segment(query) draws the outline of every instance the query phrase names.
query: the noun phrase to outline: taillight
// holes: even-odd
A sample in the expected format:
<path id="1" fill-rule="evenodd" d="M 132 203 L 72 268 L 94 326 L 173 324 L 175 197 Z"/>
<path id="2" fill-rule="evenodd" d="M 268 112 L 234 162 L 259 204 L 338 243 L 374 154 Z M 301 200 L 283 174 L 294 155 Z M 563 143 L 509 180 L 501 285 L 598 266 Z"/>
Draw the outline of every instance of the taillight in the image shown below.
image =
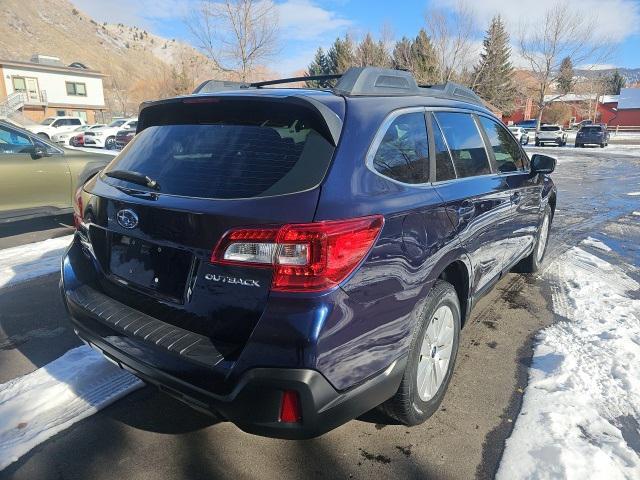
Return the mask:
<path id="1" fill-rule="evenodd" d="M 274 273 L 271 288 L 276 291 L 320 291 L 332 288 L 340 283 L 352 272 L 368 253 L 375 242 L 384 223 L 384 218 L 380 215 L 344 220 L 326 221 L 303 224 L 288 224 L 278 228 L 252 229 L 235 229 L 226 233 L 213 251 L 211 262 L 216 263 L 272 268 Z"/>
<path id="2" fill-rule="evenodd" d="M 74 195 L 74 202 L 73 204 L 74 212 L 73 216 L 75 229 L 78 230 L 83 222 L 83 212 L 82 191 L 82 187 L 77 189 Z"/>

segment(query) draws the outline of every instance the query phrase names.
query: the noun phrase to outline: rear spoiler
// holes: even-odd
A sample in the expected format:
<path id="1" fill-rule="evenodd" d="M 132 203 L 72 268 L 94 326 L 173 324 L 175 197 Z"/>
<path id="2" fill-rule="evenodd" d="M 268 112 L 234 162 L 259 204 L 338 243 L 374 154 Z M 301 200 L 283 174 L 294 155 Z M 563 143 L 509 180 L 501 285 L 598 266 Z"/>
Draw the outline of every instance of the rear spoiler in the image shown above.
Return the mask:
<path id="1" fill-rule="evenodd" d="M 224 108 L 219 110 L 221 116 L 235 111 L 244 102 L 252 102 L 256 107 L 256 112 L 269 109 L 273 110 L 276 105 L 289 105 L 308 112 L 309 116 L 317 121 L 318 132 L 328 140 L 333 146 L 337 146 L 343 126 L 343 121 L 336 113 L 327 106 L 315 99 L 303 94 L 296 94 L 285 96 L 251 95 L 251 92 L 238 92 L 238 94 L 200 94 L 142 103 L 138 117 L 137 133 L 151 126 L 175 123 L 187 123 L 194 120 L 192 115 L 197 115 L 203 121 L 214 122 L 203 117 L 210 117 L 215 119 L 216 111 L 215 107 L 225 103 Z M 233 90 L 238 91 L 236 86 Z"/>

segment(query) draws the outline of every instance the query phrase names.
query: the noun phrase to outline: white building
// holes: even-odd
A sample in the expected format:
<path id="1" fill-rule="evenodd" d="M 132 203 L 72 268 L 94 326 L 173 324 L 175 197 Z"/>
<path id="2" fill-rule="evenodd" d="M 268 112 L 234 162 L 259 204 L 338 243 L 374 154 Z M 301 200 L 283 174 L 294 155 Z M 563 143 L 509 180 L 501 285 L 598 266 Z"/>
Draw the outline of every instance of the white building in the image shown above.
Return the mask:
<path id="1" fill-rule="evenodd" d="M 106 111 L 103 87 L 104 74 L 87 68 L 79 62 L 66 66 L 56 57 L 34 55 L 29 62 L 6 60 L 0 60 L 0 105 L 6 114 L 10 111 L 20 111 L 27 117 L 37 122 L 49 116 L 64 115 L 77 116 L 82 118 L 90 124 L 102 119 L 101 112 Z"/>

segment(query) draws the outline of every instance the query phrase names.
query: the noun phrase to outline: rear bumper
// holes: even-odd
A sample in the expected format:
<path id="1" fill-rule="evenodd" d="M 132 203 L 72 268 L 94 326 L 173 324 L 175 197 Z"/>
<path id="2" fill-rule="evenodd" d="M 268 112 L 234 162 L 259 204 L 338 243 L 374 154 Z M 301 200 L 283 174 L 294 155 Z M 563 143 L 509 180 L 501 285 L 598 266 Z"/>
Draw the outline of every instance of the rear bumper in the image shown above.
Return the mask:
<path id="1" fill-rule="evenodd" d="M 183 337 L 185 331 L 138 312 L 108 297 L 90 297 L 91 287 L 81 283 L 74 271 L 69 257 L 74 255 L 68 250 L 63 257 L 62 268 L 61 292 L 75 331 L 79 337 L 114 363 L 200 411 L 210 413 L 230 421 L 246 432 L 264 436 L 291 439 L 300 439 L 316 437 L 364 413 L 387 400 L 397 391 L 406 365 L 406 357 L 397 358 L 384 370 L 345 391 L 337 391 L 320 372 L 307 368 L 251 368 L 232 381 L 229 375 L 221 375 L 225 371 L 230 372 L 233 363 L 219 354 L 216 358 L 215 346 L 206 344 L 206 336 L 197 350 L 181 346 L 193 343 L 193 338 Z M 282 397 L 284 390 L 293 390 L 298 393 L 303 418 L 297 423 L 284 423 L 279 420 Z M 95 303 L 87 303 L 87 298 Z"/>

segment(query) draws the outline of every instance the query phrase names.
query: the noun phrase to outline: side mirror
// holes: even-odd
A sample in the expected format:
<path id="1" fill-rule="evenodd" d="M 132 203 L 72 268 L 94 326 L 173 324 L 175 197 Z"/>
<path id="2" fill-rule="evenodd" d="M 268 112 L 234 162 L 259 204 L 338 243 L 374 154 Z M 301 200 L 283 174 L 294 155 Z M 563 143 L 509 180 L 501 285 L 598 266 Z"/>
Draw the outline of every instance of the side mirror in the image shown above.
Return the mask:
<path id="1" fill-rule="evenodd" d="M 32 147 L 31 151 L 31 155 L 32 159 L 39 159 L 50 155 L 48 153 L 46 149 L 46 148 L 40 145 L 36 145 Z"/>
<path id="2" fill-rule="evenodd" d="M 547 155 L 541 154 L 534 154 L 531 159 L 531 172 L 534 174 L 548 174 L 552 173 L 555 169 L 557 160 L 555 158 Z"/>

